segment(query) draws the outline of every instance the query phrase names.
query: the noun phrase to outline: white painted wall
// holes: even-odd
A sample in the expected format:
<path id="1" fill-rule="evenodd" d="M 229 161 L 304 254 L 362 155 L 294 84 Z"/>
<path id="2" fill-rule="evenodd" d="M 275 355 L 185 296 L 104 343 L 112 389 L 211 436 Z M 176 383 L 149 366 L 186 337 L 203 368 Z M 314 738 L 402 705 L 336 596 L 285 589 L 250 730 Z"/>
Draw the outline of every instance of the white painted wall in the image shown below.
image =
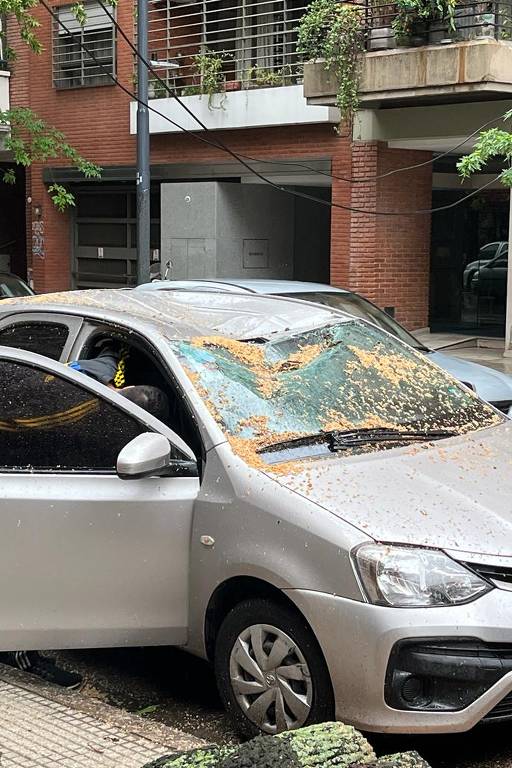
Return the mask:
<path id="1" fill-rule="evenodd" d="M 9 83 L 10 73 L 5 71 L 0 70 L 0 110 L 4 111 L 5 110 L 9 109 Z"/>
<path id="2" fill-rule="evenodd" d="M 9 81 L 10 73 L 8 72 L 0 71 L 0 111 L 4 111 L 9 109 L 10 102 L 9 97 Z M 3 141 L 8 130 L 5 126 L 0 126 L 0 153 L 3 148 Z"/>
<path id="3" fill-rule="evenodd" d="M 208 106 L 208 95 L 179 97 L 209 129 L 229 129 L 291 125 L 303 125 L 325 123 L 337 123 L 341 120 L 338 108 L 308 105 L 303 95 L 303 85 L 243 90 L 214 95 L 211 107 Z M 172 98 L 150 100 L 151 106 L 185 129 L 194 131 L 201 130 L 196 121 Z M 149 112 L 150 134 L 179 132 L 180 128 L 172 125 L 164 118 Z M 137 102 L 132 102 L 130 106 L 130 133 L 136 135 L 136 120 Z"/>

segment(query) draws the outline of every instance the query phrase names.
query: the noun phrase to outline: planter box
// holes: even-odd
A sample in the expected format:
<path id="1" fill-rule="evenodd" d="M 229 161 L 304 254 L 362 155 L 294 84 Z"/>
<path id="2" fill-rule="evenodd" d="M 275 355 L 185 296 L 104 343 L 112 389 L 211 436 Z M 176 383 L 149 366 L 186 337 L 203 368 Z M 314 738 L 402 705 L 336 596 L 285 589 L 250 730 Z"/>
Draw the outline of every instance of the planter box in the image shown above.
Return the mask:
<path id="1" fill-rule="evenodd" d="M 418 47 L 426 45 L 428 42 L 428 27 L 426 23 L 418 23 L 415 26 L 413 30 L 409 35 L 401 37 L 397 37 L 397 47 L 402 48 Z"/>
<path id="2" fill-rule="evenodd" d="M 225 82 L 225 91 L 227 92 L 240 90 L 242 85 L 241 81 L 235 80 L 229 80 Z"/>
<path id="3" fill-rule="evenodd" d="M 376 27 L 370 30 L 368 41 L 368 50 L 372 51 L 393 49 L 397 47 L 397 42 L 392 27 L 382 27 Z"/>
<path id="4" fill-rule="evenodd" d="M 453 42 L 453 37 L 454 33 L 449 30 L 445 20 L 431 22 L 428 33 L 428 40 L 429 44 L 448 44 Z"/>

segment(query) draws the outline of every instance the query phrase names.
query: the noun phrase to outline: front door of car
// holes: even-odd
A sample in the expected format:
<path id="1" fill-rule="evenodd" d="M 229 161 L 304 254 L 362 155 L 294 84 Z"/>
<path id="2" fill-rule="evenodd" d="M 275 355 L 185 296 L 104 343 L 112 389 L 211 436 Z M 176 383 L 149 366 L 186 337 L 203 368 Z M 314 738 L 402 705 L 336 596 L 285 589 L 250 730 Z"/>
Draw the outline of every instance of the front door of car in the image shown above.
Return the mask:
<path id="1" fill-rule="evenodd" d="M 200 487 L 190 449 L 170 429 L 116 392 L 59 363 L 28 352 L 0 347 L 0 584 L 0 650 L 184 643 L 187 639 L 189 546 L 194 502 Z M 144 432 L 159 432 L 170 441 L 172 476 L 122 480 L 116 473 L 117 455 L 129 442 Z"/>
<path id="2" fill-rule="evenodd" d="M 508 246 L 506 243 L 502 248 L 498 256 L 486 266 L 484 273 L 486 282 L 485 291 L 488 295 L 504 300 L 506 298 L 507 286 L 508 262 Z"/>

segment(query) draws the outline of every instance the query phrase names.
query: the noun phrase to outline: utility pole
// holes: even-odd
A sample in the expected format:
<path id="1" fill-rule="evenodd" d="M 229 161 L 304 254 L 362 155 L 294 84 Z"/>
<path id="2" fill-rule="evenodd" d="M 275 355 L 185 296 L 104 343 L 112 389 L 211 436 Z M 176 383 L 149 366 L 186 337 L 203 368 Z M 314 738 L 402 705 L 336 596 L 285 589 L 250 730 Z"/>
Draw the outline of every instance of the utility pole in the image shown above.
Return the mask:
<path id="1" fill-rule="evenodd" d="M 137 0 L 137 46 L 141 56 L 137 58 L 137 93 L 139 101 L 137 109 L 137 176 L 136 180 L 137 222 L 137 284 L 145 283 L 150 281 L 150 147 L 148 99 L 148 70 L 142 59 L 148 62 L 148 6 L 149 0 Z"/>

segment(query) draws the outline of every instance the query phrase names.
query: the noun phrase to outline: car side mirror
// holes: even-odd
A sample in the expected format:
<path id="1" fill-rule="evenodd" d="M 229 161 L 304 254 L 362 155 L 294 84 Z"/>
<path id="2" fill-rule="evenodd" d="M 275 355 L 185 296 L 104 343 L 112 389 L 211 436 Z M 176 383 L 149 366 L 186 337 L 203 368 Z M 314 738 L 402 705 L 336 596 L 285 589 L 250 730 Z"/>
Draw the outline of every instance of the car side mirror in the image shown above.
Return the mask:
<path id="1" fill-rule="evenodd" d="M 141 434 L 129 442 L 120 452 L 117 459 L 117 474 L 122 479 L 138 479 L 151 476 L 159 476 L 165 473 L 170 463 L 171 446 L 168 440 L 161 434 L 150 432 Z"/>

